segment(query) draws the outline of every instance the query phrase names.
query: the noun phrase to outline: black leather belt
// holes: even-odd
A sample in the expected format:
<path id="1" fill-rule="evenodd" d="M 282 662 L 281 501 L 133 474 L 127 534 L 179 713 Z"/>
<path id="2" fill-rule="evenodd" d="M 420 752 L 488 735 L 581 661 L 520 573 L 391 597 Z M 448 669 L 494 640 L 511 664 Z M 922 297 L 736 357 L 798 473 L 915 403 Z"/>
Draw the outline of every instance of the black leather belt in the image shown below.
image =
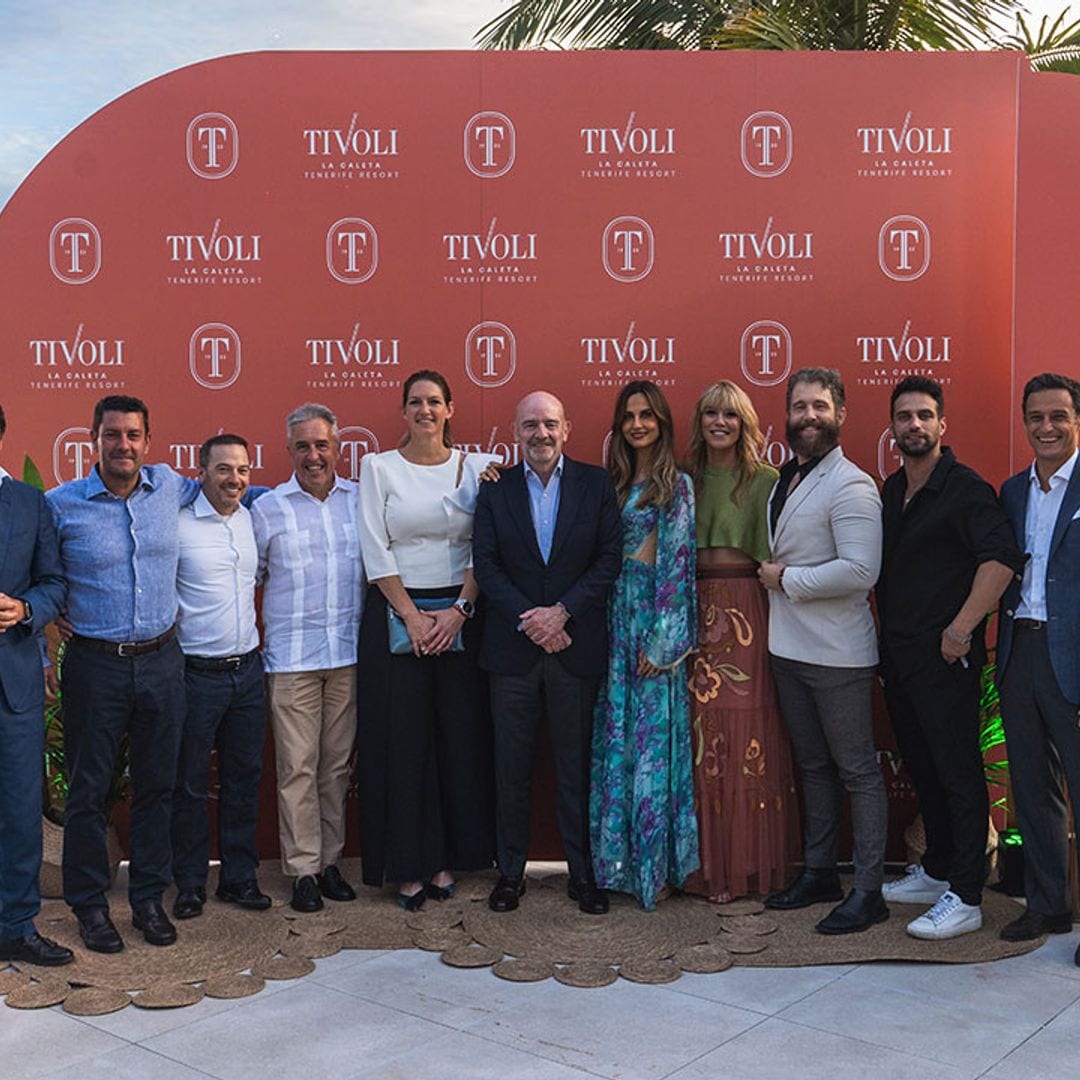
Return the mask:
<path id="1" fill-rule="evenodd" d="M 100 652 L 126 658 L 135 657 L 157 651 L 175 637 L 175 627 L 170 627 L 167 631 L 155 638 L 141 641 L 117 642 L 101 639 L 92 638 L 76 634 L 72 636 L 72 642 Z"/>
<path id="2" fill-rule="evenodd" d="M 1015 629 L 1037 632 L 1045 630 L 1047 624 L 1042 621 L 1025 618 L 1014 618 L 1013 623 Z"/>
<path id="3" fill-rule="evenodd" d="M 235 671 L 249 663 L 259 655 L 258 650 L 256 649 L 245 654 L 226 657 L 208 657 L 185 655 L 185 666 L 193 670 L 208 671 Z"/>

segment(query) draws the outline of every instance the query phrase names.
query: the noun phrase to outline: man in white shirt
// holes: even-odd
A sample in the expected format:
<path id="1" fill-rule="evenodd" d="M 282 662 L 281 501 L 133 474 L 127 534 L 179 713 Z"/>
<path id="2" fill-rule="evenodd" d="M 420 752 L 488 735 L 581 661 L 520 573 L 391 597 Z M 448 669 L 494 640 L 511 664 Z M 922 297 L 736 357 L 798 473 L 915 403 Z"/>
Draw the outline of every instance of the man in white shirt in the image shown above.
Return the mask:
<path id="1" fill-rule="evenodd" d="M 251 910 L 265 910 L 272 902 L 258 887 L 256 832 L 266 710 L 254 599 L 258 558 L 250 511 L 240 503 L 249 487 L 250 463 L 247 442 L 237 435 L 220 434 L 204 442 L 199 453 L 200 494 L 179 512 L 177 590 L 179 603 L 177 633 L 185 661 L 186 713 L 173 800 L 172 832 L 173 876 L 178 890 L 172 913 L 179 919 L 196 918 L 203 910 L 209 858 L 208 775 L 212 750 L 217 746 L 219 879 L 217 897 Z"/>
<path id="2" fill-rule="evenodd" d="M 323 405 L 305 404 L 286 417 L 288 448 L 294 464 L 294 475 L 255 503 L 252 512 L 263 584 L 264 657 L 276 754 L 280 840 L 283 871 L 295 879 L 291 907 L 303 913 L 322 909 L 322 898 L 351 901 L 356 895 L 337 869 L 345 838 L 345 803 L 356 724 L 355 670 L 363 575 L 357 524 L 357 485 L 336 475 L 339 441 L 335 414 Z"/>
<path id="3" fill-rule="evenodd" d="M 1026 911 L 1000 931 L 1001 938 L 1013 941 L 1030 940 L 1047 933 L 1068 933 L 1072 928 L 1071 899 L 1068 881 L 1068 807 L 1066 783 L 1075 808 L 1080 797 L 1080 471 L 1077 446 L 1080 441 L 1080 383 L 1061 375 L 1043 372 L 1025 385 L 1022 406 L 1024 427 L 1035 457 L 1031 466 L 1004 482 L 1001 501 L 1014 529 L 1017 543 L 1030 557 L 1023 573 L 1007 589 L 1001 602 L 997 656 L 1000 698 L 1007 739 L 1012 792 L 1024 845 Z M 1080 948 L 1074 959 L 1080 966 Z"/>

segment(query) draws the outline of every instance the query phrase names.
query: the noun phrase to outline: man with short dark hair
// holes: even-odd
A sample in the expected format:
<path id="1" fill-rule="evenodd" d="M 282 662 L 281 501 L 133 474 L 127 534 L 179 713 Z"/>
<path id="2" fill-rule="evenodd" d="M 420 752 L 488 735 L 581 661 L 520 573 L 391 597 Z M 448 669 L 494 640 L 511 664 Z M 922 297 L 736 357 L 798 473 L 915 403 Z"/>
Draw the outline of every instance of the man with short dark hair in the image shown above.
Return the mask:
<path id="1" fill-rule="evenodd" d="M 1030 557 L 1021 577 L 1013 581 L 1001 601 L 997 657 L 1001 705 L 1007 736 L 1012 792 L 1024 845 L 1026 912 L 1000 931 L 1005 940 L 1029 940 L 1047 933 L 1066 933 L 1072 929 L 1071 902 L 1068 880 L 1068 809 L 1066 783 L 1075 808 L 1080 800 L 1080 469 L 1077 464 L 1080 435 L 1080 382 L 1058 374 L 1043 373 L 1027 381 L 1022 402 L 1024 428 L 1035 458 L 1030 467 L 1006 481 L 1000 494 L 1018 543 Z M 1074 958 L 1080 966 L 1080 948 Z"/>
<path id="2" fill-rule="evenodd" d="M 979 738 L 981 673 L 986 660 L 984 633 L 987 616 L 1024 560 L 992 487 L 940 442 L 946 431 L 943 390 L 935 380 L 912 375 L 895 385 L 890 400 L 891 428 L 903 465 L 886 479 L 883 489 L 883 561 L 876 592 L 881 634 L 881 670 L 889 712 L 901 754 L 915 787 L 927 839 L 921 864 L 909 866 L 904 877 L 883 886 L 886 901 L 930 905 L 927 911 L 907 925 L 909 935 L 937 941 L 976 931 L 982 924 L 981 903 L 989 806 Z"/>
<path id="3" fill-rule="evenodd" d="M 221 434 L 208 439 L 199 450 L 200 495 L 179 513 L 178 612 L 177 631 L 185 666 L 186 710 L 173 803 L 172 830 L 172 866 L 178 892 L 172 912 L 178 920 L 200 916 L 205 903 L 209 856 L 208 777 L 211 755 L 216 746 L 218 783 L 217 827 L 220 868 L 217 898 L 251 910 L 269 909 L 272 900 L 258 889 L 256 831 L 265 724 L 265 702 L 254 598 L 258 556 L 250 513 L 241 501 L 249 488 L 250 464 L 247 441 L 234 434 Z"/>
<path id="4" fill-rule="evenodd" d="M 128 735 L 132 789 L 129 890 L 133 925 L 151 945 L 169 945 L 177 935 L 160 902 L 172 876 L 170 841 L 171 799 L 185 705 L 182 656 L 176 637 L 177 512 L 197 488 L 166 465 L 145 465 L 150 438 L 148 409 L 141 399 L 111 394 L 96 403 L 90 433 L 99 459 L 89 476 L 62 484 L 46 494 L 57 525 L 62 563 L 69 582 L 67 617 L 73 630 L 63 664 L 65 760 L 69 780 L 63 861 L 64 897 L 77 915 L 82 940 L 93 952 L 119 952 L 124 943 L 109 916 L 110 870 L 106 851 L 107 801 L 121 739 Z"/>
<path id="5" fill-rule="evenodd" d="M 73 952 L 38 934 L 33 923 L 40 910 L 39 876 L 42 854 L 40 792 L 44 744 L 42 656 L 36 635 L 61 609 L 66 590 L 52 517 L 39 490 L 15 480 L 0 467 L 0 968 L 10 961 L 55 967 L 72 961 Z M 0 447 L 6 431 L 6 418 L 0 406 Z"/>
<path id="6" fill-rule="evenodd" d="M 265 633 L 264 659 L 269 678 L 269 705 L 275 740 L 282 870 L 293 879 L 292 909 L 308 913 L 323 908 L 322 897 L 342 902 L 356 897 L 336 866 L 345 843 L 345 808 L 351 755 L 356 733 L 356 655 L 362 600 L 363 571 L 357 526 L 358 498 L 356 485 L 335 473 L 340 451 L 336 416 L 324 406 L 309 402 L 286 417 L 287 444 L 295 474 L 254 504 L 253 517 L 261 576 L 265 576 L 262 611 Z"/>
<path id="7" fill-rule="evenodd" d="M 871 692 L 878 659 L 875 628 L 867 597 L 877 578 L 881 554 L 881 505 L 874 480 L 845 458 L 838 442 L 846 414 L 844 387 L 837 371 L 813 367 L 792 374 L 787 387 L 787 437 L 795 456 L 782 468 L 768 508 L 772 559 L 761 563 L 758 576 L 770 593 L 769 651 L 778 697 L 802 780 L 804 812 L 805 870 L 791 885 L 766 897 L 767 908 L 794 909 L 843 898 L 836 867 L 843 790 L 850 796 L 854 844 L 854 887 L 844 901 L 816 924 L 819 933 L 840 934 L 862 931 L 890 915 L 881 893 L 887 817 L 885 790 L 873 742 Z"/>

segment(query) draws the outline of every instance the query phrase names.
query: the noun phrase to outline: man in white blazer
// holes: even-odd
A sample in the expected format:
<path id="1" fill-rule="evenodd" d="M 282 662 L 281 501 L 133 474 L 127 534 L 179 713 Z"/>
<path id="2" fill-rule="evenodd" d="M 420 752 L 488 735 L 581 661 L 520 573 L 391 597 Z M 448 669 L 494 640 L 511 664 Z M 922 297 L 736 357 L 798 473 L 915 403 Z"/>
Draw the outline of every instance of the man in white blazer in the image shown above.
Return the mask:
<path id="1" fill-rule="evenodd" d="M 787 386 L 787 438 L 795 456 L 782 469 L 769 506 L 772 559 L 761 564 L 759 575 L 770 599 L 769 653 L 781 709 L 790 735 L 803 786 L 804 870 L 790 886 L 766 897 L 766 907 L 787 910 L 843 899 L 816 927 L 821 933 L 840 934 L 864 930 L 890 916 L 881 891 L 887 824 L 886 794 L 873 742 L 871 692 L 878 659 L 876 631 L 867 596 L 879 574 L 882 546 L 881 503 L 874 480 L 844 457 L 838 438 L 846 416 L 844 385 L 835 369 L 807 368 L 793 374 Z M 844 899 L 836 869 L 843 790 L 850 798 L 854 840 L 854 887 Z"/>

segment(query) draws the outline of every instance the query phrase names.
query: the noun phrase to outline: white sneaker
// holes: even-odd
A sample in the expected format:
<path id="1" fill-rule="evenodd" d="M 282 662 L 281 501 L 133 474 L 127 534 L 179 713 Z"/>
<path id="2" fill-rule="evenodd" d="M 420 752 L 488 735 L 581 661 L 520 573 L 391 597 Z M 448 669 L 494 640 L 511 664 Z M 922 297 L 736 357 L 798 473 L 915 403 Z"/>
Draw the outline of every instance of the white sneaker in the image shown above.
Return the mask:
<path id="1" fill-rule="evenodd" d="M 927 940 L 941 940 L 955 937 L 978 930 L 982 925 L 981 906 L 965 904 L 954 892 L 946 891 L 928 911 L 907 925 L 907 933 L 914 937 Z"/>
<path id="2" fill-rule="evenodd" d="M 921 865 L 913 864 L 906 867 L 905 875 L 897 880 L 885 883 L 882 887 L 882 893 L 885 900 L 891 903 L 905 903 L 934 904 L 950 889 L 947 881 L 935 879 L 926 873 Z"/>

